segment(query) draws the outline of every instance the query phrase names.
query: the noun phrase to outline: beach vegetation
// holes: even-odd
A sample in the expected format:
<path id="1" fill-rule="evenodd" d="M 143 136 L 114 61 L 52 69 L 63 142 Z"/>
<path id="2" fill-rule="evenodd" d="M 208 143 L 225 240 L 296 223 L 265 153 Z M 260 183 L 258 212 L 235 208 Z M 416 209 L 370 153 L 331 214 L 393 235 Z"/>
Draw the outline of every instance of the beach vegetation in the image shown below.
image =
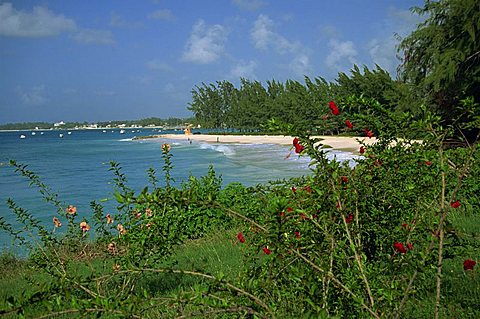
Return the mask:
<path id="1" fill-rule="evenodd" d="M 11 167 L 31 184 L 53 208 L 47 225 L 12 199 L 7 204 L 21 227 L 17 229 L 0 216 L 0 228 L 30 252 L 27 259 L 21 259 L 6 253 L 0 256 L 0 316 L 7 318 L 89 317 L 114 318 L 479 318 L 478 302 L 480 295 L 480 159 L 478 99 L 470 88 L 478 79 L 472 75 L 467 83 L 451 83 L 435 74 L 438 70 L 432 64 L 419 73 L 405 61 L 405 79 L 393 80 L 380 67 L 373 70 L 354 68 L 351 76 L 340 74 L 336 84 L 320 78 L 281 82 L 271 80 L 265 88 L 259 81 L 241 80 L 241 88 L 236 88 L 226 81 L 200 85 L 193 89 L 190 107 L 201 125 L 213 127 L 236 127 L 241 130 L 261 129 L 292 137 L 291 156 L 309 156 L 310 175 L 247 187 L 239 183 L 224 185 L 212 166 L 201 178 L 190 176 L 186 181 L 174 181 L 175 159 L 170 144 L 159 145 L 163 162 L 161 174 L 152 168 L 147 171 L 148 185 L 138 191 L 131 188 L 119 162 L 110 162 L 116 210 L 106 212 L 102 202 L 91 202 L 91 213 L 80 217 L 74 203 L 64 203 L 27 165 L 11 160 Z M 403 44 L 406 53 L 424 54 L 431 33 L 454 20 L 466 25 L 459 37 L 449 38 L 449 32 L 436 32 L 434 38 L 445 36 L 448 41 L 476 41 L 477 27 L 469 25 L 476 2 L 465 0 L 443 0 L 435 2 L 427 1 L 423 9 L 430 16 Z M 319 134 L 346 133 L 377 139 L 375 144 L 361 143 L 355 165 L 327 158 L 328 150 Z M 470 62 L 478 57 L 473 49 L 459 61 L 454 75 L 477 70 Z M 448 105 L 459 112 L 442 112 L 435 98 L 438 92 L 453 92 Z M 417 88 L 433 94 L 421 99 L 411 93 Z M 446 45 L 431 47 L 438 51 L 451 49 Z M 470 9 L 461 14 L 460 3 Z"/>

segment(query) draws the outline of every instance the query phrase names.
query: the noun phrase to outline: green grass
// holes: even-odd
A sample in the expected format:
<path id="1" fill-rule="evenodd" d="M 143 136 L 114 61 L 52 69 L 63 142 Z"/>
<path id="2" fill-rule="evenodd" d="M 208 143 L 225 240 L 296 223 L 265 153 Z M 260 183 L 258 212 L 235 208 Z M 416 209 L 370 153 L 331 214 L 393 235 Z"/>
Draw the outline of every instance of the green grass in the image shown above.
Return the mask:
<path id="1" fill-rule="evenodd" d="M 230 281 L 235 281 L 241 275 L 243 255 L 240 247 L 234 240 L 237 232 L 232 231 L 219 231 L 204 238 L 190 241 L 179 247 L 170 258 L 157 267 L 162 268 L 169 268 L 193 271 L 209 274 Z M 16 301 L 24 296 L 30 296 L 43 289 L 42 285 L 47 284 L 57 279 L 39 269 L 35 269 L 30 261 L 19 259 L 11 254 L 5 253 L 0 256 L 0 311 L 7 308 L 13 297 Z M 164 296 L 172 297 L 185 291 L 189 291 L 193 287 L 203 286 L 208 287 L 205 283 L 205 279 L 182 274 L 164 273 L 156 273 L 154 274 L 142 274 L 132 294 L 140 298 L 146 292 L 154 298 Z M 75 256 L 62 251 L 63 257 L 72 259 L 66 264 L 67 271 L 72 272 L 78 277 L 88 278 L 93 273 L 97 276 L 112 273 L 113 260 L 104 254 Z M 50 311 L 41 306 L 32 306 L 24 310 L 28 317 L 39 315 Z M 114 283 L 110 286 L 113 295 L 116 288 Z M 14 313 L 5 318 L 15 318 L 18 316 Z M 59 309 L 68 309 L 68 305 L 61 305 Z M 87 252 L 93 252 L 94 248 L 89 248 Z M 154 312 L 160 311 L 157 307 Z M 75 316 L 69 313 L 69 317 Z"/>
<path id="2" fill-rule="evenodd" d="M 176 248 L 173 255 L 159 265 L 158 268 L 169 268 L 199 272 L 212 275 L 234 283 L 242 276 L 243 246 L 236 239 L 236 230 L 223 231 L 219 230 L 204 238 L 190 241 Z M 475 318 L 480 316 L 477 305 L 480 298 L 480 273 L 477 266 L 474 271 L 464 272 L 463 267 L 463 258 L 454 257 L 444 259 L 442 290 L 442 318 Z M 191 291 L 207 290 L 209 286 L 205 279 L 184 274 L 164 273 L 141 274 L 131 294 L 148 308 L 149 302 L 156 300 L 156 306 L 148 310 L 144 315 L 154 317 L 167 314 L 175 314 L 174 310 L 170 309 L 169 300 L 178 300 L 179 296 L 192 296 Z M 19 259 L 10 254 L 5 253 L 0 256 L 0 309 L 7 309 L 9 301 L 12 297 L 18 299 L 42 290 L 44 285 L 57 279 L 33 267 L 31 261 Z M 87 277 L 93 273 L 97 276 L 112 273 L 113 259 L 107 255 L 94 252 L 102 248 L 93 246 L 82 249 L 82 254 L 70 255 L 66 252 L 61 252 L 64 258 L 70 258 L 66 268 L 80 277 Z M 434 313 L 435 301 L 435 286 L 428 291 L 421 292 L 408 302 L 404 314 L 404 318 L 429 318 Z M 459 232 L 459 237 L 468 240 L 477 240 L 480 233 L 480 218 L 477 214 L 467 216 L 455 213 L 450 216 L 449 220 Z M 25 309 L 26 317 L 36 317 L 52 311 L 41 305 L 34 305 Z M 471 251 L 471 259 L 479 260 L 479 250 Z M 55 310 L 69 309 L 69 305 L 60 305 Z M 186 305 L 183 310 L 196 310 L 195 306 Z M 85 317 L 79 314 L 69 314 L 64 317 Z M 115 293 L 115 282 L 111 282 L 111 294 Z M 4 318 L 16 318 L 18 314 L 0 316 Z M 142 301 L 142 297 L 146 292 L 150 299 Z M 164 299 L 164 303 L 157 301 Z"/>

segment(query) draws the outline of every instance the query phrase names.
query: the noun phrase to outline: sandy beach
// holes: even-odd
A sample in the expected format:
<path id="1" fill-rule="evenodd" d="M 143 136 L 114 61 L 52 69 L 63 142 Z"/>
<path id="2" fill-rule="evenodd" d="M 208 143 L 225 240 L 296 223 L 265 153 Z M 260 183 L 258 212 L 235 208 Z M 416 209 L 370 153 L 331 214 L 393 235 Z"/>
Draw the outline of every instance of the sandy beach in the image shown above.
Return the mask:
<path id="1" fill-rule="evenodd" d="M 269 144 L 292 145 L 293 137 L 289 136 L 275 136 L 265 135 L 261 136 L 245 135 L 217 135 L 195 134 L 190 135 L 176 134 L 166 134 L 155 136 L 161 138 L 179 140 L 187 140 L 212 143 L 232 143 L 255 144 Z M 364 141 L 365 144 L 373 144 L 376 140 L 375 138 L 357 137 L 322 136 L 316 136 L 324 139 L 322 143 L 329 146 L 334 149 L 353 152 L 358 152 L 360 145 L 359 141 Z"/>

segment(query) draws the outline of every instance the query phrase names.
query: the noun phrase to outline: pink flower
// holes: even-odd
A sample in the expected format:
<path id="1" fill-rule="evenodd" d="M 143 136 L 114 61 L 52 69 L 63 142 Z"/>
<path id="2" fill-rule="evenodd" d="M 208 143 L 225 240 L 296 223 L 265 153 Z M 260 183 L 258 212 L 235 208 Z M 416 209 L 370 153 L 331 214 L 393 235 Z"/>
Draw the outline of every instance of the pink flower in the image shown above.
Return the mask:
<path id="1" fill-rule="evenodd" d="M 75 206 L 71 205 L 69 205 L 66 209 L 67 213 L 71 215 L 73 215 L 77 212 L 77 208 Z"/>
<path id="2" fill-rule="evenodd" d="M 88 222 L 82 221 L 80 224 L 80 228 L 81 228 L 83 232 L 85 232 L 89 230 L 90 230 L 90 226 L 86 223 Z"/>
<path id="3" fill-rule="evenodd" d="M 59 226 L 60 228 L 62 224 L 61 223 L 57 217 L 53 217 L 53 220 L 54 226 L 58 228 Z"/>

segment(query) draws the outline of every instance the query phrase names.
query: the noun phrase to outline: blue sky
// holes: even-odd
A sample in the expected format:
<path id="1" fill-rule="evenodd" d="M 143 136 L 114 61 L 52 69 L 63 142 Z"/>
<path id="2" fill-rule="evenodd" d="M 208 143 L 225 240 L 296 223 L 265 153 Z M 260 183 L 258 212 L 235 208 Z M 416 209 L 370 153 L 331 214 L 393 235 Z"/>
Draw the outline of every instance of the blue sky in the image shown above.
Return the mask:
<path id="1" fill-rule="evenodd" d="M 191 89 L 196 85 L 225 79 L 237 85 L 241 77 L 261 81 L 295 79 L 302 81 L 305 75 L 312 77 L 321 76 L 329 80 L 335 79 L 339 71 L 348 72 L 354 63 L 372 68 L 377 63 L 394 75 L 398 62 L 395 56 L 396 34 L 403 36 L 412 31 L 420 20 L 409 12 L 409 7 L 422 5 L 422 0 L 343 0 L 331 1 L 309 0 L 125 0 L 79 1 L 68 0 L 0 1 L 0 123 L 31 121 L 90 121 L 136 119 L 154 116 L 164 118 L 172 116 L 183 117 L 192 115 L 187 109 Z"/>

